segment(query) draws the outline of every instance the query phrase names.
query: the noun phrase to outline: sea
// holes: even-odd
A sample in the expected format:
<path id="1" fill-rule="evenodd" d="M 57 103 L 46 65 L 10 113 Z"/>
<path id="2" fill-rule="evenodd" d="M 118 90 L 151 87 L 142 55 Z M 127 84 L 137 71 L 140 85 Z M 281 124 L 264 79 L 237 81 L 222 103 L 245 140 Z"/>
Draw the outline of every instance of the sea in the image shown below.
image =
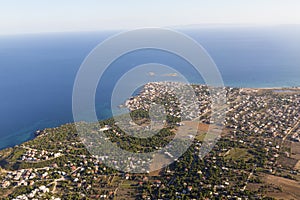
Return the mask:
<path id="1" fill-rule="evenodd" d="M 33 138 L 36 130 L 54 127 L 67 123 L 73 122 L 72 107 L 72 92 L 76 75 L 82 63 L 88 54 L 101 42 L 120 31 L 101 31 L 97 32 L 53 33 L 14 35 L 0 35 L 0 149 L 15 146 Z M 203 46 L 217 65 L 226 86 L 255 88 L 300 87 L 300 25 L 282 25 L 261 27 L 249 26 L 225 27 L 204 27 L 176 29 L 192 38 Z M 177 56 L 167 52 L 151 49 L 129 52 L 121 57 L 111 64 L 112 66 L 105 72 L 106 76 L 100 81 L 97 91 L 95 101 L 98 120 L 106 119 L 112 116 L 110 104 L 111 92 L 116 82 L 122 75 L 135 66 L 150 63 L 158 63 L 172 67 L 183 74 L 189 82 L 203 84 L 203 80 L 201 76 L 196 75 L 195 71 L 188 62 Z M 154 73 L 169 74 L 168 70 L 156 68 Z M 175 76 L 168 77 L 175 80 Z"/>

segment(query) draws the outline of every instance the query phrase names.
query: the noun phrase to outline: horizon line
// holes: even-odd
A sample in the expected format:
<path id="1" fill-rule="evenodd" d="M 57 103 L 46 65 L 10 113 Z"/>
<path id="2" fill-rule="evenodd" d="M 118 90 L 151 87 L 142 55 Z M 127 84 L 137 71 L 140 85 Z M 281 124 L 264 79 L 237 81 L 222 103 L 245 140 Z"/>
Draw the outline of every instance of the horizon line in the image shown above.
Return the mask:
<path id="1" fill-rule="evenodd" d="M 81 30 L 69 30 L 61 31 L 57 30 L 53 31 L 34 31 L 30 32 L 8 33 L 0 34 L 0 37 L 11 36 L 22 36 L 33 35 L 54 34 L 63 34 L 74 33 L 74 34 L 78 33 L 109 32 L 123 32 L 137 29 L 150 28 L 160 28 L 186 30 L 191 29 L 212 28 L 218 28 L 235 27 L 239 27 L 243 28 L 250 27 L 268 27 L 289 26 L 300 26 L 300 24 L 293 23 L 287 24 L 277 23 L 267 24 L 245 23 L 246 24 L 238 23 L 204 23 L 200 24 L 193 24 L 181 25 L 159 26 L 147 26 L 143 27 L 121 28 L 105 28 L 101 29 Z"/>

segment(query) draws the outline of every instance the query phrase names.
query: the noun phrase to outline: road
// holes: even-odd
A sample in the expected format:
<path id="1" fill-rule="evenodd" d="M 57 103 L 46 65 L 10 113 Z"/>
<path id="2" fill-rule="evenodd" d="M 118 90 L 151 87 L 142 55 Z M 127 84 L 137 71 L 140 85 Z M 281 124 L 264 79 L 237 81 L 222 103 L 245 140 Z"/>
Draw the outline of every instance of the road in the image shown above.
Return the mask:
<path id="1" fill-rule="evenodd" d="M 285 136 L 282 140 L 280 148 L 281 147 L 282 147 L 285 141 L 288 137 L 291 133 L 292 134 L 295 129 L 299 126 L 300 122 L 300 119 L 294 126 Z"/>

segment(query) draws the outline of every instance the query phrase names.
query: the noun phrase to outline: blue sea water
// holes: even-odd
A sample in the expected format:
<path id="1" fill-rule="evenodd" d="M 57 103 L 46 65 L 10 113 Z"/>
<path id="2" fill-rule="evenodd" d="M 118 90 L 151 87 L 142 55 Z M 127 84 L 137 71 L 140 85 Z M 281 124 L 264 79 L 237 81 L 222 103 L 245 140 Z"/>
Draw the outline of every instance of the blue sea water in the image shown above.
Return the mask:
<path id="1" fill-rule="evenodd" d="M 38 129 L 56 126 L 73 121 L 72 114 L 72 96 L 73 84 L 78 70 L 81 64 L 90 51 L 99 43 L 116 32 L 93 32 L 91 33 L 64 33 L 0 36 L 0 144 L 0 149 L 16 145 L 34 137 L 33 133 Z M 203 28 L 186 30 L 182 31 L 200 43 L 208 52 L 214 60 L 222 75 L 225 85 L 237 87 L 291 87 L 300 86 L 300 28 L 296 26 L 278 26 L 276 27 L 259 27 Z M 111 116 L 110 103 L 110 93 L 116 81 L 121 77 L 124 72 L 137 65 L 154 62 L 171 66 L 186 76 L 190 82 L 203 83 L 201 78 L 185 60 L 166 52 L 149 49 L 130 53 L 115 61 L 100 82 L 99 91 L 96 96 L 96 106 L 99 119 L 104 119 Z"/>

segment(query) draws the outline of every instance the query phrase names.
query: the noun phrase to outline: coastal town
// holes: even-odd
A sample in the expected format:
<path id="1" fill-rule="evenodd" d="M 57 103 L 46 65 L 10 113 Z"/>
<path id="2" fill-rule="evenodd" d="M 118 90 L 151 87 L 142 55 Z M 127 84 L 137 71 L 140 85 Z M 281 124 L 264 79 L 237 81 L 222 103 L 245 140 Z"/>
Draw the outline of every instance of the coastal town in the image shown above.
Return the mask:
<path id="1" fill-rule="evenodd" d="M 204 85 L 186 85 L 182 83 L 170 82 L 157 82 L 146 84 L 138 95 L 130 98 L 122 106 L 127 107 L 132 113 L 132 123 L 149 126 L 149 118 L 147 114 L 153 104 L 163 105 L 167 116 L 162 130 L 152 138 L 146 138 L 142 139 L 129 136 L 111 119 L 99 122 L 101 129 L 93 129 L 92 134 L 105 133 L 105 139 L 110 140 L 126 150 L 140 153 L 153 151 L 161 148 L 170 142 L 177 133 L 188 136 L 191 129 L 196 129 L 197 133 L 191 145 L 185 153 L 168 166 L 156 171 L 145 168 L 143 173 L 130 173 L 120 171 L 105 165 L 107 157 L 100 157 L 91 153 L 78 134 L 75 124 L 68 124 L 58 127 L 38 131 L 35 139 L 14 147 L 6 149 L 0 151 L 0 196 L 4 199 L 119 199 L 264 199 L 300 199 L 300 129 L 300 88 L 256 89 L 227 87 L 223 89 L 226 93 L 226 107 L 222 108 L 224 118 L 221 124 L 215 124 L 211 118 L 212 114 L 210 88 Z M 210 126 L 221 129 L 221 136 L 210 152 L 204 158 L 198 157 Z M 172 150 L 163 152 L 164 159 L 173 159 Z M 84 125 L 91 127 L 98 127 L 88 124 Z"/>

